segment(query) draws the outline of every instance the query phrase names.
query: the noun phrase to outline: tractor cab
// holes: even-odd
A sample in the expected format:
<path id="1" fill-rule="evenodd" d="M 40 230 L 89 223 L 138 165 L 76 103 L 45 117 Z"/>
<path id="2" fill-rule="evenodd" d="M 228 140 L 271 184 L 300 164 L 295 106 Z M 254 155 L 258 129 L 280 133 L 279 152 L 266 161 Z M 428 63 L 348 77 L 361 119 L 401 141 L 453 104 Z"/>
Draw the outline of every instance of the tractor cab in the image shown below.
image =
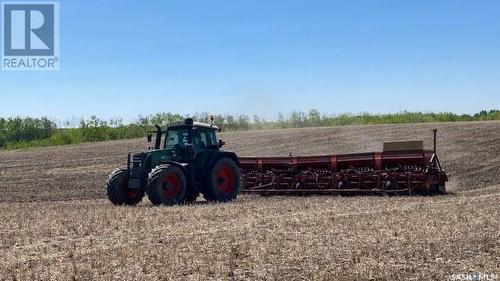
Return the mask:
<path id="1" fill-rule="evenodd" d="M 152 134 L 155 133 L 155 143 L 154 147 L 150 147 L 149 150 L 163 150 L 171 160 L 184 161 L 192 161 L 197 153 L 201 153 L 207 150 L 212 150 L 217 151 L 224 145 L 223 141 L 218 139 L 216 132 L 221 130 L 217 126 L 210 124 L 195 122 L 191 119 L 187 119 L 183 122 L 179 122 L 168 124 L 166 131 L 162 131 L 160 126 L 156 126 L 156 131 L 149 132 L 148 137 L 148 142 L 152 142 Z"/>

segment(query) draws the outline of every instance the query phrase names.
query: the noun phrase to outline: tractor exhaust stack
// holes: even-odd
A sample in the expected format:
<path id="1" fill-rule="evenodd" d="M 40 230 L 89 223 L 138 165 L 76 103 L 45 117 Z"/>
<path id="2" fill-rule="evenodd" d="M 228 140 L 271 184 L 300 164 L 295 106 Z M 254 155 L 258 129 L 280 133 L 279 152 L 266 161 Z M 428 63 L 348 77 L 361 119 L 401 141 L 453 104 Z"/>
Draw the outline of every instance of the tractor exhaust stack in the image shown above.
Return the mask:
<path id="1" fill-rule="evenodd" d="M 155 124 L 156 131 L 155 142 L 155 149 L 160 149 L 161 144 L 161 140 L 162 132 L 161 127 L 159 125 Z"/>
<path id="2" fill-rule="evenodd" d="M 433 129 L 432 132 L 433 130 L 433 151 L 435 155 L 436 153 L 436 145 L 437 133 L 437 129 Z"/>

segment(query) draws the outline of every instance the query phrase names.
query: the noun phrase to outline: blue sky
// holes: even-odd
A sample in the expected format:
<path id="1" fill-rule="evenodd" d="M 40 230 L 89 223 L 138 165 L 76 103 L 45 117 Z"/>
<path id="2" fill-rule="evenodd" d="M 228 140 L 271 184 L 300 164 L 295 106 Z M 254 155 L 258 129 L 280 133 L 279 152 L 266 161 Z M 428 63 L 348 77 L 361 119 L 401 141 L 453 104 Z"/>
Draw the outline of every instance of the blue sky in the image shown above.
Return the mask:
<path id="1" fill-rule="evenodd" d="M 322 113 L 365 112 L 380 113 L 402 111 L 448 111 L 471 114 L 482 109 L 500 108 L 500 1 L 431 0 L 427 1 L 309 1 L 241 0 L 223 1 L 106 1 L 88 0 L 84 1 L 61 1 L 61 64 L 59 72 L 0 72 L 0 116 L 24 115 L 45 116 L 60 120 L 96 115 L 105 118 L 122 117 L 130 121 L 139 114 L 162 112 L 193 113 L 197 112 L 258 114 L 267 118 L 274 118 L 277 112 L 287 113 L 293 110 L 319 109 Z"/>

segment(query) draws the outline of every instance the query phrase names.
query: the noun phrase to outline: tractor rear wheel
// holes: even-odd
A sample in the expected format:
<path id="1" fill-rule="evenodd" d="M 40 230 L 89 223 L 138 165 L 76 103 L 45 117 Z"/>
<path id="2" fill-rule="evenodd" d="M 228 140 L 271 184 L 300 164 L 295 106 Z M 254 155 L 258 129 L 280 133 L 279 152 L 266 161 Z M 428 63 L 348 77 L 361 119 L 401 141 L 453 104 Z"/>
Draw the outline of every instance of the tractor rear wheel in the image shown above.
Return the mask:
<path id="1" fill-rule="evenodd" d="M 210 170 L 207 179 L 206 184 L 203 190 L 203 194 L 206 200 L 210 201 L 225 202 L 230 201 L 236 198 L 240 189 L 240 170 L 234 161 L 228 158 L 220 158 Z"/>
<path id="2" fill-rule="evenodd" d="M 108 178 L 106 188 L 108 198 L 113 204 L 118 205 L 136 205 L 141 201 L 144 196 L 145 191 L 143 187 L 136 189 L 128 189 L 129 173 L 126 168 L 120 168 L 113 171 Z"/>
<path id="3" fill-rule="evenodd" d="M 151 171 L 148 178 L 147 193 L 149 200 L 155 205 L 167 205 L 169 206 L 183 203 L 185 199 L 187 188 L 186 178 L 182 170 L 177 166 L 166 164 L 158 166 Z"/>

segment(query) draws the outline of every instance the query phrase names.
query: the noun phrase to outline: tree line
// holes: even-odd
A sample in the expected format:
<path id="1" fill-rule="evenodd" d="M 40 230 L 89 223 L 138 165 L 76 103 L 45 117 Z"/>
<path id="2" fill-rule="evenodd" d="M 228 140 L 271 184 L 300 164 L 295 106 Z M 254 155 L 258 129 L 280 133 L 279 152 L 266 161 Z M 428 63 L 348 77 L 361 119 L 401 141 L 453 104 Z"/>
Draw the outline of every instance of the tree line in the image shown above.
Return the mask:
<path id="1" fill-rule="evenodd" d="M 151 129 L 154 124 L 164 124 L 183 120 L 188 117 L 192 117 L 195 121 L 209 123 L 212 115 L 208 113 L 202 113 L 182 115 L 173 113 L 159 113 L 145 116 L 139 116 L 136 122 L 125 123 L 120 119 L 103 120 L 95 116 L 85 119 L 81 119 L 78 125 L 60 129 L 55 122 L 47 118 L 18 117 L 0 118 L 0 148 L 7 149 L 24 148 L 38 146 L 58 145 L 135 138 L 144 136 Z M 266 120 L 256 115 L 250 117 L 243 114 L 236 115 L 226 114 L 214 114 L 214 123 L 225 131 L 255 130 L 264 129 L 277 129 L 311 127 L 353 125 L 438 122 L 448 122 L 494 120 L 500 120 L 500 110 L 484 110 L 472 115 L 466 114 L 458 114 L 447 112 L 436 113 L 428 112 L 403 112 L 387 114 L 372 114 L 368 113 L 354 114 L 347 113 L 331 115 L 322 114 L 317 110 L 313 109 L 307 112 L 295 111 L 285 116 L 279 112 L 275 120 Z"/>

